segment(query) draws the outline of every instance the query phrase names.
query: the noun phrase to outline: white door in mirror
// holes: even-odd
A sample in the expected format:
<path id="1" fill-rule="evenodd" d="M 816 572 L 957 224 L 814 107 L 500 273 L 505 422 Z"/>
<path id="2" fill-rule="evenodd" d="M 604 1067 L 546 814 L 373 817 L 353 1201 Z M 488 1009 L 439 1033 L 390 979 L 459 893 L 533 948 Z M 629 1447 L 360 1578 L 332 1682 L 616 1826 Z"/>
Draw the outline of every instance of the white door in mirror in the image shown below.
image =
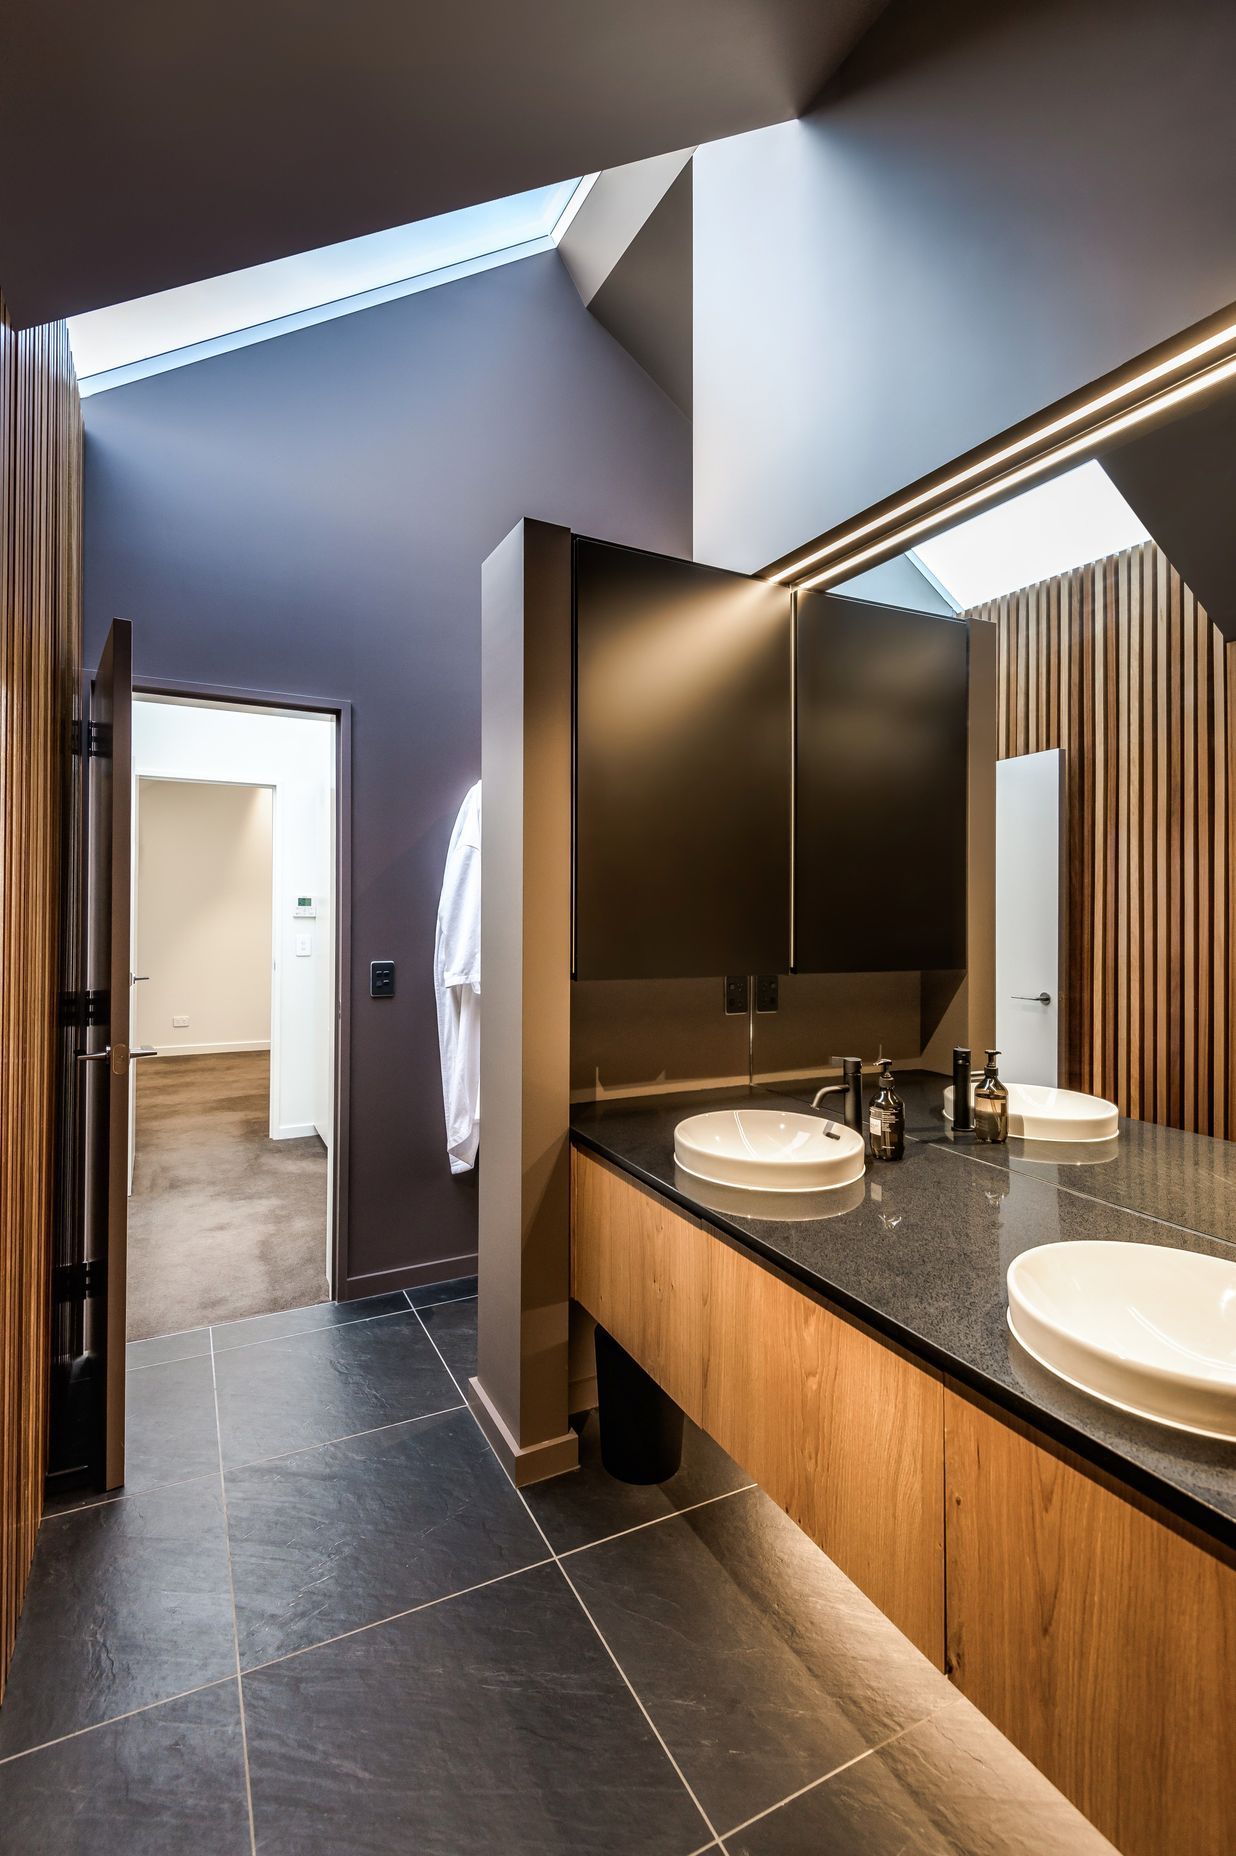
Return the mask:
<path id="1" fill-rule="evenodd" d="M 1236 1442 L 1236 1261 L 1164 1246 L 1116 1241 L 1090 1240 L 1039 1245 L 1020 1254 L 1007 1269 L 1008 1326 L 1025 1351 L 1060 1378 L 1111 1405 L 1174 1428 Z"/>
<path id="2" fill-rule="evenodd" d="M 1009 1097 L 1009 1135 L 1016 1138 L 1062 1142 L 1102 1141 L 1114 1138 L 1119 1133 L 1119 1108 L 1105 1099 L 1065 1089 L 1006 1081 Z M 944 1115 L 951 1124 L 953 1116 L 953 1090 L 951 1084 L 944 1088 Z"/>
<path id="3" fill-rule="evenodd" d="M 681 1170 L 713 1183 L 768 1191 L 809 1192 L 847 1185 L 864 1176 L 865 1147 L 862 1135 L 841 1124 L 790 1110 L 736 1108 L 700 1114 L 678 1123 L 674 1138 L 675 1159 Z"/>

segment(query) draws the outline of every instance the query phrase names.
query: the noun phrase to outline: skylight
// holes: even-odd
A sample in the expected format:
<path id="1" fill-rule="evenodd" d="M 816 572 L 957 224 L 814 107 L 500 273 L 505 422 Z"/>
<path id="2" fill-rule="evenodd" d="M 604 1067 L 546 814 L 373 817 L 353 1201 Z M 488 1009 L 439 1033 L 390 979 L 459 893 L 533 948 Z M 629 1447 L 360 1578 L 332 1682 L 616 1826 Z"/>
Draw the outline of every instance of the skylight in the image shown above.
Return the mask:
<path id="1" fill-rule="evenodd" d="M 1098 462 L 1090 461 L 917 545 L 910 556 L 962 611 L 1150 540 L 1149 533 Z"/>
<path id="2" fill-rule="evenodd" d="M 87 393 L 281 333 L 552 248 L 596 177 L 563 182 L 191 284 L 71 318 L 68 324 L 76 371 Z"/>

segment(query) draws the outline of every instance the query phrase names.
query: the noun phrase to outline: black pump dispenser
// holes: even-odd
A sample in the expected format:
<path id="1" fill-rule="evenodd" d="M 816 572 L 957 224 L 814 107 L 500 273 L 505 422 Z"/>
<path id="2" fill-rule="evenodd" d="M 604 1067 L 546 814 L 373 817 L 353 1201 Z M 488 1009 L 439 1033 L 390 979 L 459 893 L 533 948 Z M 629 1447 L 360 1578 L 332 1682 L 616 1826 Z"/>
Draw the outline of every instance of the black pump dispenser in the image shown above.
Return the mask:
<path id="1" fill-rule="evenodd" d="M 869 1133 L 871 1154 L 875 1160 L 894 1161 L 902 1159 L 904 1152 L 905 1128 L 904 1104 L 893 1088 L 894 1080 L 889 1059 L 880 1059 L 880 1074 L 869 1114 Z"/>

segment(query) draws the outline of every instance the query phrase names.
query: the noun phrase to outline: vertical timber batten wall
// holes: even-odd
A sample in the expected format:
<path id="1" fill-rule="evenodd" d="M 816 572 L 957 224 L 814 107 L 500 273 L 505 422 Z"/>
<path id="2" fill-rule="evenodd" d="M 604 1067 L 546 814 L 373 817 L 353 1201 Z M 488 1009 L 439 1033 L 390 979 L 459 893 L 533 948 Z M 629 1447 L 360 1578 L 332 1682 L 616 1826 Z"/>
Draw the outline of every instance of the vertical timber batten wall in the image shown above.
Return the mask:
<path id="1" fill-rule="evenodd" d="M 81 416 L 65 324 L 14 332 L 0 302 L 0 1694 L 11 1653 L 42 1508 L 48 1368 L 62 798 L 68 723 L 80 676 Z"/>
<path id="2" fill-rule="evenodd" d="M 1149 542 L 979 607 L 971 616 L 995 623 L 999 634 L 999 757 L 1057 748 L 1066 752 L 1067 812 L 1066 1084 L 1113 1100 L 1131 1117 L 1227 1139 L 1236 1138 L 1236 1045 L 1228 1026 L 1236 991 L 1232 967 L 1236 866 L 1230 842 L 1236 791 L 1236 664 L 1220 633 L 1157 545 Z"/>

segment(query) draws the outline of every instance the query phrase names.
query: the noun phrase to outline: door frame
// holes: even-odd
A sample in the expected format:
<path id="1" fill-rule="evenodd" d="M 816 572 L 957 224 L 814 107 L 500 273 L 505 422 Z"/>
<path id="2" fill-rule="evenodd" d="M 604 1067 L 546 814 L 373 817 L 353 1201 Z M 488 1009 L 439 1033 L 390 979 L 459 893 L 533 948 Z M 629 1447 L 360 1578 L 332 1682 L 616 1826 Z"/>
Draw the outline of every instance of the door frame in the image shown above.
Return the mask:
<path id="1" fill-rule="evenodd" d="M 133 698 L 159 696 L 242 707 L 279 709 L 334 717 L 335 721 L 335 924 L 334 970 L 336 1013 L 333 1103 L 333 1155 L 331 1200 L 331 1296 L 336 1301 L 348 1282 L 348 1219 L 350 1160 L 350 1121 L 352 849 L 351 816 L 352 705 L 350 700 L 156 677 L 134 671 Z"/>

